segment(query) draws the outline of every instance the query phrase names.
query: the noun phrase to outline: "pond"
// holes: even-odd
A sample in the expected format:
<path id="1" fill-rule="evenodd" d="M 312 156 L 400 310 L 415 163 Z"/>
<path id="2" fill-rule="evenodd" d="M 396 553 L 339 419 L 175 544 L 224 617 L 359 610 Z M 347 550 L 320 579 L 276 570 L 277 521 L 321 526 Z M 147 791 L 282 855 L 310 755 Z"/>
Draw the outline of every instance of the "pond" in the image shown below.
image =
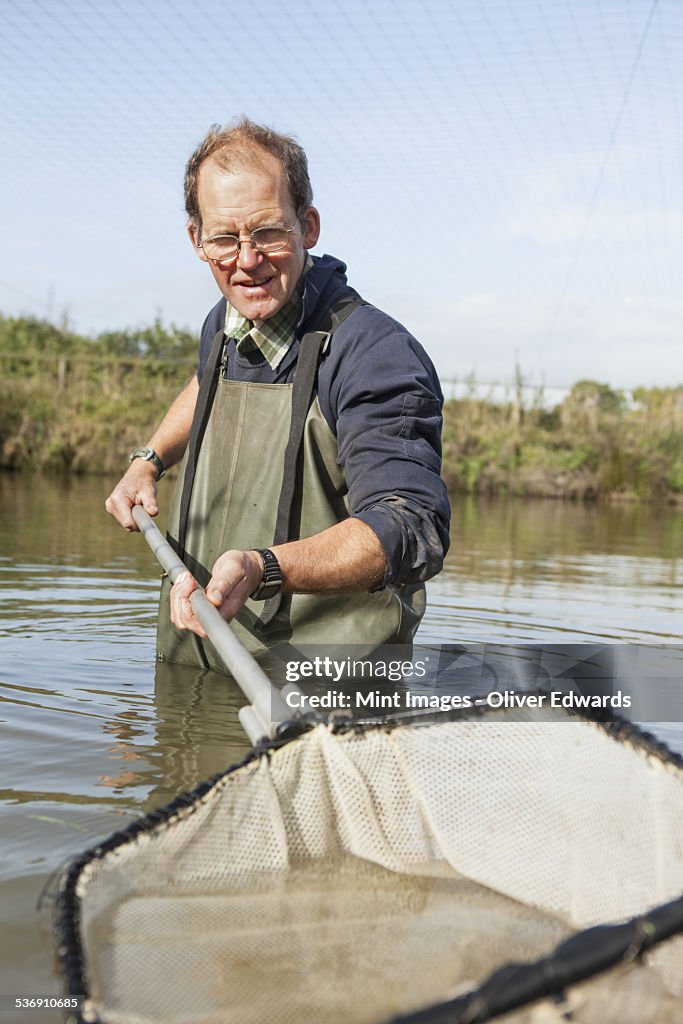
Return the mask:
<path id="1" fill-rule="evenodd" d="M 0 993 L 53 995 L 60 989 L 52 968 L 51 900 L 55 874 L 70 858 L 128 822 L 238 759 L 250 747 L 236 719 L 241 697 L 227 678 L 210 674 L 198 681 L 195 674 L 167 668 L 155 675 L 154 630 L 159 571 L 141 538 L 121 531 L 103 511 L 103 502 L 114 481 L 103 478 L 56 479 L 2 474 L 0 478 L 0 702 L 0 925 Z M 490 642 L 518 645 L 538 643 L 679 644 L 683 619 L 683 511 L 665 506 L 598 506 L 546 501 L 489 501 L 455 498 L 452 547 L 443 573 L 428 585 L 429 608 L 419 634 L 421 643 Z M 657 726 L 657 733 L 679 749 L 683 748 L 683 726 L 670 721 Z"/>

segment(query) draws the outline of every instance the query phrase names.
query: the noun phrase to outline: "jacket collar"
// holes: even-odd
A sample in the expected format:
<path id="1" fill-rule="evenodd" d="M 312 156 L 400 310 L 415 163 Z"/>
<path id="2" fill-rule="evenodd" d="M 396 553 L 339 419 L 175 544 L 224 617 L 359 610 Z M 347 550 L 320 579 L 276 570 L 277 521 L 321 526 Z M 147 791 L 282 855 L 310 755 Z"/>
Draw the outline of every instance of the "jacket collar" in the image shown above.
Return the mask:
<path id="1" fill-rule="evenodd" d="M 306 275 L 302 303 L 302 312 L 296 328 L 297 336 L 303 334 L 306 326 L 314 317 L 324 298 L 325 304 L 329 304 L 335 293 L 346 286 L 346 264 L 332 256 L 326 254 L 320 257 L 312 257 L 313 265 Z"/>

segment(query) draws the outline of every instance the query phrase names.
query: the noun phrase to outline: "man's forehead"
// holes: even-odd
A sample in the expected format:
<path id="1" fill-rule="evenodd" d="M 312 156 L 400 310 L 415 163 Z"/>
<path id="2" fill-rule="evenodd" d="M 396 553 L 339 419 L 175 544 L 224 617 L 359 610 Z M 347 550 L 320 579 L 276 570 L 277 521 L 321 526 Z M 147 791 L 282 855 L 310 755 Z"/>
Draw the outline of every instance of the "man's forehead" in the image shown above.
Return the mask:
<path id="1" fill-rule="evenodd" d="M 237 209 L 262 204 L 275 207 L 291 205 L 291 198 L 281 163 L 269 153 L 258 153 L 253 160 L 245 159 L 233 162 L 227 167 L 214 155 L 208 158 L 201 166 L 198 177 L 198 198 L 203 217 L 211 216 L 212 210 L 225 209 L 234 205 Z"/>
<path id="2" fill-rule="evenodd" d="M 213 154 L 202 163 L 198 173 L 198 185 L 200 193 L 203 191 L 207 192 L 212 186 L 228 189 L 236 187 L 238 179 L 242 182 L 247 178 L 265 188 L 265 178 L 270 182 L 275 190 L 279 190 L 285 178 L 284 168 L 278 159 L 268 152 L 261 150 L 253 150 L 231 156 L 229 160 L 222 157 L 220 152 Z"/>

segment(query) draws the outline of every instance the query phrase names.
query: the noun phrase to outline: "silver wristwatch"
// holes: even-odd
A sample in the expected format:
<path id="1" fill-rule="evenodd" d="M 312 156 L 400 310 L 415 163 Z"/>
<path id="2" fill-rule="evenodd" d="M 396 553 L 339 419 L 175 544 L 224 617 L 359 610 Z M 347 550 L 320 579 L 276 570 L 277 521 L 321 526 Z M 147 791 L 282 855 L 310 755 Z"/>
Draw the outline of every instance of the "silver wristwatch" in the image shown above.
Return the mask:
<path id="1" fill-rule="evenodd" d="M 138 447 L 129 455 L 129 463 L 138 458 L 151 462 L 157 470 L 157 480 L 160 480 L 165 474 L 166 470 L 161 460 L 154 450 L 148 447 Z"/>

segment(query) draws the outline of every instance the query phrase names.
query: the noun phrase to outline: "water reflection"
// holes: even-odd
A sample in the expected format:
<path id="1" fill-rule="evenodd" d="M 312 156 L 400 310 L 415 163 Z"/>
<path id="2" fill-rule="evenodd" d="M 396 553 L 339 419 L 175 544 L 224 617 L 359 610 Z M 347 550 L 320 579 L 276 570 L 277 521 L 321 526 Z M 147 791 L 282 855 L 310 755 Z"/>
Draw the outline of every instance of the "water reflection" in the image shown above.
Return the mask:
<path id="1" fill-rule="evenodd" d="M 237 712 L 245 701 L 235 683 L 226 677 L 210 671 L 158 662 L 155 673 L 154 692 L 156 711 L 156 746 L 155 765 L 158 781 L 145 800 L 143 809 L 150 810 L 167 802 L 179 792 L 197 785 L 228 765 L 236 763 L 249 751 L 250 745 L 237 719 Z"/>

